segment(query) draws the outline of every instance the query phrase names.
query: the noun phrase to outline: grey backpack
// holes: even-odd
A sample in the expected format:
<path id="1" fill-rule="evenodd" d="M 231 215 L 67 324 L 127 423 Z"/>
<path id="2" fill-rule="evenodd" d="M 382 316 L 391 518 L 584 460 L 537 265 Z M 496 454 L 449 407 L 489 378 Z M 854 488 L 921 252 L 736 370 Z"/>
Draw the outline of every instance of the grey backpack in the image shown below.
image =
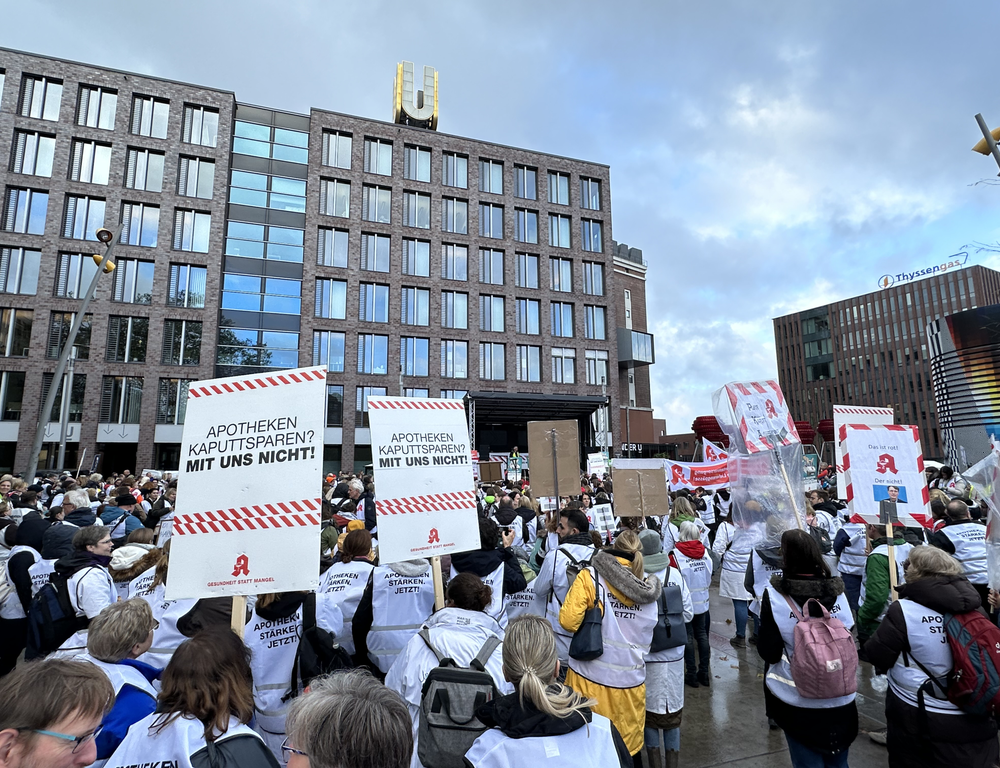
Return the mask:
<path id="1" fill-rule="evenodd" d="M 424 628 L 418 634 L 438 659 L 439 665 L 430 671 L 422 687 L 418 733 L 418 758 L 425 768 L 465 768 L 464 755 L 486 728 L 475 715 L 477 708 L 499 696 L 492 676 L 484 666 L 501 642 L 495 635 L 488 638 L 468 668 L 459 667 L 451 658 L 441 656 L 431 643 L 428 629 Z"/>

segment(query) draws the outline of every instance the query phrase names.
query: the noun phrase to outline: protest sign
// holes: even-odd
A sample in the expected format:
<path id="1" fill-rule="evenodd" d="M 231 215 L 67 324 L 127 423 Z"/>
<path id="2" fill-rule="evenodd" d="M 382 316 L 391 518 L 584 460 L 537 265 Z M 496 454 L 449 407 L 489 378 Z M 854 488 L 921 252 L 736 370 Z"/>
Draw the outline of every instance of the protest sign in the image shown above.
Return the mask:
<path id="1" fill-rule="evenodd" d="M 578 423 L 575 419 L 563 421 L 531 421 L 527 423 L 529 453 L 537 457 L 531 466 L 531 486 L 533 495 L 557 495 L 566 496 L 580 494 L 580 450 L 578 434 Z M 555 439 L 555 450 L 553 450 L 553 435 Z"/>
<path id="2" fill-rule="evenodd" d="M 987 565 L 988 583 L 991 589 L 1000 589 L 1000 449 L 991 435 L 991 450 L 984 458 L 961 474 L 967 480 L 975 492 L 976 496 L 986 504 L 988 512 L 985 536 L 987 555 Z"/>
<path id="3" fill-rule="evenodd" d="M 928 490 L 925 477 L 918 427 L 905 425 L 886 425 L 846 424 L 841 426 L 839 436 L 844 459 L 844 470 L 843 474 L 852 521 L 877 525 L 886 523 L 886 513 L 895 517 L 889 522 L 899 522 L 908 527 L 931 526 Z"/>
<path id="4" fill-rule="evenodd" d="M 675 491 L 685 487 L 691 490 L 700 487 L 710 490 L 728 487 L 730 483 L 727 460 L 723 459 L 715 462 L 702 462 L 692 463 L 668 461 L 668 474 L 670 490 Z"/>
<path id="5" fill-rule="evenodd" d="M 587 472 L 588 476 L 592 476 L 597 475 L 597 477 L 602 479 L 608 470 L 606 456 L 602 453 L 592 453 L 587 455 Z"/>
<path id="6" fill-rule="evenodd" d="M 741 444 L 731 444 L 733 448 L 743 449 L 750 454 L 772 449 L 777 446 L 784 446 L 799 443 L 800 439 L 780 388 L 776 382 L 770 380 L 762 382 L 737 382 L 728 384 L 713 395 L 715 414 L 723 428 L 728 424 L 735 425 L 735 434 L 730 434 L 731 439 L 738 438 Z M 720 410 L 726 412 L 720 416 Z"/>
<path id="7" fill-rule="evenodd" d="M 503 472 L 501 463 L 493 461 L 477 462 L 477 469 L 480 479 L 484 483 L 498 483 L 502 481 Z"/>
<path id="8" fill-rule="evenodd" d="M 703 438 L 703 458 L 705 462 L 713 462 L 726 460 L 729 452 L 722 449 L 711 441 Z"/>
<path id="9" fill-rule="evenodd" d="M 616 522 L 613 510 L 611 504 L 599 504 L 584 510 L 592 530 L 596 530 L 600 534 L 603 541 L 609 541 L 609 536 L 616 530 Z"/>
<path id="10" fill-rule="evenodd" d="M 668 460 L 662 459 L 625 459 L 615 458 L 612 463 L 612 475 L 615 493 L 615 512 L 619 517 L 632 516 L 659 516 L 669 514 Z"/>
<path id="11" fill-rule="evenodd" d="M 422 557 L 430 557 L 478 549 L 480 545 L 476 497 L 474 489 L 468 427 L 463 402 L 459 400 L 373 396 L 368 399 L 375 481 L 379 491 L 376 503 L 380 562 L 387 563 Z"/>
<path id="12" fill-rule="evenodd" d="M 841 427 L 846 424 L 888 425 L 894 422 L 893 408 L 848 406 L 834 404 L 833 409 L 833 414 L 835 442 L 835 461 L 837 476 L 837 495 L 839 499 L 846 500 L 846 481 L 840 476 L 843 472 L 843 457 L 840 436 Z"/>
<path id="13" fill-rule="evenodd" d="M 175 506 L 171 548 L 171 576 L 166 587 L 167 600 L 315 589 L 319 579 L 319 549 L 326 371 L 322 366 L 250 376 L 191 382 L 180 454 L 185 481 L 179 486 Z"/>
<path id="14" fill-rule="evenodd" d="M 481 478 L 480 476 L 479 463 L 479 453 L 476 449 L 471 450 L 471 455 L 473 474 L 473 478 L 475 482 L 479 482 Z"/>

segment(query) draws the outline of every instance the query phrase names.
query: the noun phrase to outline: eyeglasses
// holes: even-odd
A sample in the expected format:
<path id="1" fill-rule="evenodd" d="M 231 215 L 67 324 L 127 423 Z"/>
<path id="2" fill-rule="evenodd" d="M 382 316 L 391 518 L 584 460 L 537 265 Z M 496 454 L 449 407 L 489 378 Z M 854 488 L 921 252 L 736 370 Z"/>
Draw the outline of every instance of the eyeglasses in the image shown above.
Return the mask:
<path id="1" fill-rule="evenodd" d="M 156 630 L 160 627 L 160 623 L 155 619 L 152 620 L 152 625 L 150 629 L 151 632 Z"/>
<path id="2" fill-rule="evenodd" d="M 282 754 L 282 761 L 287 764 L 290 759 L 291 755 L 298 755 L 309 758 L 309 755 L 303 751 L 292 747 L 288 743 L 289 739 L 287 736 L 280 746 Z"/>
<path id="3" fill-rule="evenodd" d="M 47 730 L 39 729 L 25 729 L 31 732 L 57 738 L 66 741 L 74 743 L 72 753 L 77 753 L 80 749 L 96 739 L 102 733 L 103 727 L 100 726 L 88 734 L 80 736 L 75 736 Z"/>

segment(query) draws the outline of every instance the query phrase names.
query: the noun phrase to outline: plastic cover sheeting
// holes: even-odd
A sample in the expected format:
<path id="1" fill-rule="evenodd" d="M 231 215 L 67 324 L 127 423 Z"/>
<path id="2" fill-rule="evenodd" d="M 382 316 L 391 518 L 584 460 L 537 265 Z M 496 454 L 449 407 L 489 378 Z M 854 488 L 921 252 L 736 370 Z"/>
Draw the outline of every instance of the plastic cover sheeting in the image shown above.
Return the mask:
<path id="1" fill-rule="evenodd" d="M 994 445 L 993 450 L 984 458 L 961 474 L 970 484 L 979 498 L 985 501 L 988 509 L 988 520 L 986 537 L 988 581 L 990 588 L 1000 589 L 1000 455 Z"/>

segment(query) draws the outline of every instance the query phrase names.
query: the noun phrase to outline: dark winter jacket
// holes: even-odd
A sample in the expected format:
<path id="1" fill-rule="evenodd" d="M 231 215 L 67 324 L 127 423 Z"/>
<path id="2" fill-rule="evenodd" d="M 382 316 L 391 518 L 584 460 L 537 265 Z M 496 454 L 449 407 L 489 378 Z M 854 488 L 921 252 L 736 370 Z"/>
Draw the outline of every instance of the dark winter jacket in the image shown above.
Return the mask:
<path id="1" fill-rule="evenodd" d="M 365 529 L 369 531 L 373 530 L 377 526 L 376 507 L 374 497 L 371 493 L 366 493 L 357 499 L 357 513 L 359 518 L 363 518 L 365 522 Z M 363 516 L 361 513 L 363 508 Z"/>
<path id="2" fill-rule="evenodd" d="M 96 514 L 90 508 L 79 508 L 73 510 L 65 517 L 63 522 L 70 525 L 56 523 L 51 526 L 43 533 L 42 554 L 45 559 L 58 559 L 64 557 L 73 551 L 72 540 L 78 529 L 95 524 Z"/>
<path id="3" fill-rule="evenodd" d="M 150 529 L 154 529 L 161 518 L 172 512 L 173 509 L 162 495 L 151 507 L 146 516 L 143 522 L 145 526 Z"/>
<path id="4" fill-rule="evenodd" d="M 45 517 L 36 510 L 34 510 L 24 515 L 18 527 L 18 541 L 20 544 L 30 546 L 41 553 L 43 546 L 43 536 L 45 531 L 51 526 L 53 521 Z"/>
<path id="5" fill-rule="evenodd" d="M 483 579 L 494 571 L 503 563 L 504 567 L 503 595 L 510 595 L 523 591 L 527 586 L 527 582 L 521 570 L 516 557 L 511 548 L 479 550 L 453 554 L 451 564 L 456 573 L 471 572 Z"/>

